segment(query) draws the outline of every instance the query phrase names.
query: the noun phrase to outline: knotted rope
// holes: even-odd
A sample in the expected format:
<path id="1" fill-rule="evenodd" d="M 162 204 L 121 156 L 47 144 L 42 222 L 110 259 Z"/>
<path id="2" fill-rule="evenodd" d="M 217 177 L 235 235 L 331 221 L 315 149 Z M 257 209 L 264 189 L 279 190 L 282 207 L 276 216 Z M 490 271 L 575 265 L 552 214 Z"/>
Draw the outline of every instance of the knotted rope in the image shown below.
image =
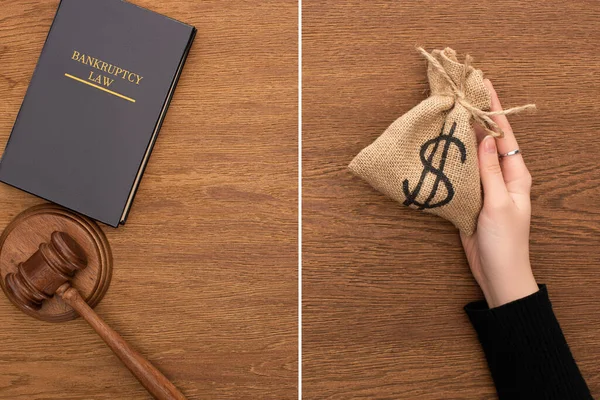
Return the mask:
<path id="1" fill-rule="evenodd" d="M 449 75 L 446 70 L 437 59 L 428 52 L 419 46 L 417 49 L 441 75 L 448 83 L 452 90 L 451 96 L 455 96 L 455 101 L 459 103 L 472 114 L 475 121 L 480 125 L 491 135 L 495 137 L 504 137 L 504 132 L 491 117 L 498 115 L 509 115 L 518 113 L 523 111 L 536 109 L 535 104 L 528 104 L 523 106 L 511 108 L 499 111 L 485 111 L 472 105 L 468 100 L 464 92 L 464 88 L 468 73 L 473 59 L 470 55 L 466 55 L 462 75 L 458 86 Z"/>

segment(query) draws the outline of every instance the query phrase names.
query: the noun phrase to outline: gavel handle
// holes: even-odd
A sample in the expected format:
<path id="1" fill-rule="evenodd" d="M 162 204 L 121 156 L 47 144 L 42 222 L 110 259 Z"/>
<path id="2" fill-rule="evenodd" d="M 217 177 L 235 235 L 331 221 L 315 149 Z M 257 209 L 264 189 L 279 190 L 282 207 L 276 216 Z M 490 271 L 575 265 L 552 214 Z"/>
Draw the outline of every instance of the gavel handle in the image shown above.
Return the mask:
<path id="1" fill-rule="evenodd" d="M 118 357 L 155 399 L 160 400 L 186 400 L 185 396 L 158 370 L 150 362 L 134 349 L 115 331 L 104 322 L 83 299 L 77 290 L 66 283 L 57 289 L 56 293 L 69 305 L 80 314 L 97 333 Z"/>

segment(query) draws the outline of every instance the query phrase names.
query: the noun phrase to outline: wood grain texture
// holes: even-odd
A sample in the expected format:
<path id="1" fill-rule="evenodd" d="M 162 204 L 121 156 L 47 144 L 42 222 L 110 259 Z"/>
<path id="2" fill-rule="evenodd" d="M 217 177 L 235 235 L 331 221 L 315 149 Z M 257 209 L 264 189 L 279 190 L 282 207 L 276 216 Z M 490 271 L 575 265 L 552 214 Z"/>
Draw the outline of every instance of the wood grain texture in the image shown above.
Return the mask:
<path id="1" fill-rule="evenodd" d="M 65 283 L 56 290 L 56 294 L 61 297 L 64 301 L 81 315 L 111 349 L 114 353 L 132 373 L 144 387 L 152 396 L 156 400 L 187 400 L 187 398 L 151 363 L 128 343 L 115 331 L 99 317 L 80 295 L 78 291 L 69 285 L 69 283 Z"/>
<path id="2" fill-rule="evenodd" d="M 475 64 L 492 80 L 505 107 L 537 103 L 538 113 L 510 118 L 534 180 L 531 258 L 538 281 L 548 284 L 555 310 L 574 355 L 595 397 L 600 396 L 600 250 L 600 172 L 598 166 L 600 119 L 600 4 L 596 1 L 549 1 L 541 2 L 501 1 L 366 1 L 303 0 L 303 391 L 305 399 L 492 399 L 496 397 L 484 356 L 462 307 L 482 297 L 471 276 L 455 229 L 447 221 L 406 208 L 388 199 L 348 172 L 346 167 L 353 157 L 382 133 L 388 125 L 423 99 L 427 90 L 426 63 L 415 50 L 415 44 L 430 50 L 447 46 L 475 57 Z"/>
<path id="3" fill-rule="evenodd" d="M 184 1 L 134 0 L 134 3 L 197 26 L 198 33 L 126 224 L 118 229 L 102 226 L 112 247 L 114 267 L 110 289 L 95 311 L 171 380 L 190 399 L 288 399 L 297 397 L 297 3 L 293 1 Z M 83 320 L 76 320 L 61 324 L 42 323 L 20 312 L 6 299 L 0 297 L 0 399 L 149 399 L 149 395 Z M 4 148 L 59 1 L 3 0 L 0 6 L 0 148 Z M 20 211 L 42 200 L 4 185 L 0 187 L 0 227 L 6 226 Z"/>

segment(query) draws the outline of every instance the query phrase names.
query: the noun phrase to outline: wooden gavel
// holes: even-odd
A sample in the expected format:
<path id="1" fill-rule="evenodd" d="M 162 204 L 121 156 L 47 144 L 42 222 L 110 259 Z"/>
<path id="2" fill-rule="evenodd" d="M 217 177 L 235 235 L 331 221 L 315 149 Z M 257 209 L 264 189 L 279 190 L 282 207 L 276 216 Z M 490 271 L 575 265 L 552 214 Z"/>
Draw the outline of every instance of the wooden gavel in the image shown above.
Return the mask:
<path id="1" fill-rule="evenodd" d="M 51 235 L 51 242 L 41 244 L 38 250 L 26 261 L 18 265 L 16 273 L 10 273 L 6 275 L 6 287 L 12 298 L 22 306 L 32 310 L 40 310 L 43 301 L 52 297 L 55 293 L 83 317 L 146 389 L 158 400 L 186 400 L 185 396 L 157 369 L 146 359 L 129 345 L 121 336 L 104 322 L 84 300 L 76 289 L 70 286 L 69 282 L 76 271 L 84 269 L 87 265 L 87 257 L 82 247 L 67 233 L 55 231 Z"/>

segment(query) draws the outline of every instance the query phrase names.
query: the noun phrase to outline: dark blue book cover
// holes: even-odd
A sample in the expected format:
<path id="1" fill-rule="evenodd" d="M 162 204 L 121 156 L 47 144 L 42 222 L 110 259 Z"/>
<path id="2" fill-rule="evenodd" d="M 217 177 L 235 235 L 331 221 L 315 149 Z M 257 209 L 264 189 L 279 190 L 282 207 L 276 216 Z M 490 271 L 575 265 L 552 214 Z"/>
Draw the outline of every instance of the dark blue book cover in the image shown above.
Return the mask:
<path id="1" fill-rule="evenodd" d="M 48 35 L 0 163 L 0 181 L 38 196 L 115 227 L 125 221 L 196 31 L 193 27 L 121 0 L 62 0 Z"/>

